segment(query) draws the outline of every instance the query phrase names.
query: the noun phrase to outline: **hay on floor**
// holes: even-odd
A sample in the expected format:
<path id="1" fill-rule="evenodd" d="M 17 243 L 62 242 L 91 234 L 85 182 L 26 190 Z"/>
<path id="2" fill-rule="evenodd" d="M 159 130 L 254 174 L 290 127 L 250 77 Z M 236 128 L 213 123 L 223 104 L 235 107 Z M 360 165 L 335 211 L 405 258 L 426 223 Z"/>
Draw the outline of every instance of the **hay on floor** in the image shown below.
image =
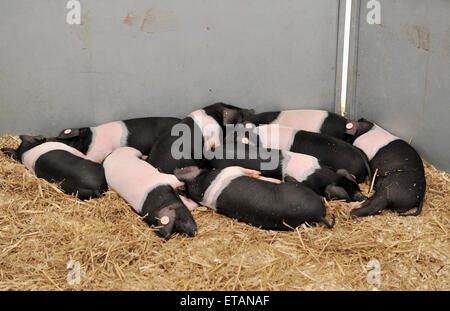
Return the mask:
<path id="1" fill-rule="evenodd" d="M 157 236 L 114 191 L 109 191 L 101 198 L 84 202 L 62 193 L 57 186 L 35 177 L 19 163 L 1 154 L 0 159 L 0 290 L 250 290 L 450 290 L 449 253 L 449 214 L 450 174 L 437 170 L 426 162 L 427 191 L 422 214 L 417 217 L 399 217 L 387 211 L 378 216 L 354 219 L 349 217 L 349 210 L 357 203 L 330 202 L 329 214 L 336 214 L 336 227 L 330 231 L 324 225 L 300 226 L 293 231 L 283 232 L 261 230 L 215 213 L 205 208 L 200 208 L 192 213 L 199 227 L 199 235 L 193 239 L 177 234 L 167 242 Z M 7 135 L 0 138 L 0 147 L 16 147 L 20 141 L 17 137 Z"/>

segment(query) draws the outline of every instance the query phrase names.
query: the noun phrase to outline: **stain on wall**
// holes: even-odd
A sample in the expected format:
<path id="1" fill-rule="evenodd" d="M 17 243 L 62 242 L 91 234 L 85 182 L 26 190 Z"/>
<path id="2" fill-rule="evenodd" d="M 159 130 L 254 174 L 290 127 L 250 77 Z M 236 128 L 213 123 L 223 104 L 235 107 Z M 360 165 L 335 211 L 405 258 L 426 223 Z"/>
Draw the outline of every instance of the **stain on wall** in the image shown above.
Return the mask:
<path id="1" fill-rule="evenodd" d="M 177 21 L 173 17 L 173 13 L 169 10 L 163 10 L 159 8 L 150 8 L 145 10 L 145 12 L 136 12 L 134 11 L 126 13 L 128 14 L 123 18 L 122 23 L 137 31 L 152 34 L 158 32 L 172 31 L 176 30 L 177 25 Z"/>
<path id="2" fill-rule="evenodd" d="M 80 49 L 84 50 L 88 49 L 90 45 L 90 27 L 89 22 L 90 14 L 90 10 L 85 11 L 81 16 L 81 24 L 74 27 L 74 30 L 75 34 L 82 44 L 82 48 Z"/>
<path id="3" fill-rule="evenodd" d="M 152 9 L 148 9 L 145 14 L 141 25 L 140 28 L 141 31 L 151 33 L 152 24 L 155 19 L 155 18 L 152 14 Z"/>
<path id="4" fill-rule="evenodd" d="M 136 23 L 139 19 L 139 15 L 138 17 L 137 14 L 133 12 L 129 12 L 125 18 L 124 17 L 123 24 L 127 25 L 131 27 L 136 24 Z"/>
<path id="5" fill-rule="evenodd" d="M 416 24 L 412 25 L 407 24 L 406 26 L 405 24 L 405 32 L 410 43 L 417 48 L 422 49 L 426 51 L 430 51 L 431 39 L 431 33 L 429 29 L 426 25 L 420 25 Z"/>

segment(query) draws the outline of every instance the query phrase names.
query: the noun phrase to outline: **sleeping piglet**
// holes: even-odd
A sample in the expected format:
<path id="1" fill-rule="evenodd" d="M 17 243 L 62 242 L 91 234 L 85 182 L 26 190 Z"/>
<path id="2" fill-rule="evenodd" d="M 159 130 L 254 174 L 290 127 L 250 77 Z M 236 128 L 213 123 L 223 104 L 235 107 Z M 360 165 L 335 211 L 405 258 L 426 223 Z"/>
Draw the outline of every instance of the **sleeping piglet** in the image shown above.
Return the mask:
<path id="1" fill-rule="evenodd" d="M 287 230 L 291 227 L 296 227 L 305 222 L 323 222 L 331 229 L 334 225 L 334 215 L 332 225 L 325 219 L 326 211 L 323 199 L 310 189 L 295 181 L 289 181 L 279 184 L 247 176 L 244 168 L 236 166 L 213 170 L 206 170 L 193 166 L 180 169 L 176 169 L 174 173 L 180 181 L 184 181 L 188 195 L 194 200 L 220 213 L 251 225 L 267 229 L 282 230 Z"/>
<path id="2" fill-rule="evenodd" d="M 345 139 L 348 135 L 346 132 L 347 126 L 352 128 L 353 124 L 347 125 L 349 122 L 346 118 L 334 113 L 323 110 L 300 109 L 298 110 L 289 110 L 283 111 L 267 112 L 251 115 L 245 120 L 244 124 L 250 123 L 256 126 L 268 124 L 277 124 L 283 126 L 291 127 L 296 129 L 329 135 L 341 139 Z"/>
<path id="3" fill-rule="evenodd" d="M 62 143 L 56 142 L 47 142 L 46 138 L 39 136 L 20 135 L 22 141 L 18 149 L 6 148 L 1 149 L 5 154 L 10 155 L 15 159 L 21 161 L 33 174 L 50 182 L 61 183 L 61 187 L 63 191 L 69 194 L 75 194 L 81 199 L 87 199 L 93 197 L 100 197 L 102 193 L 108 189 L 105 178 L 103 167 L 99 164 L 86 159 L 86 156 L 74 148 Z"/>
<path id="4" fill-rule="evenodd" d="M 51 140 L 61 142 L 73 147 L 85 154 L 87 159 L 100 163 L 106 156 L 117 148 L 125 146 L 134 147 L 144 154 L 148 154 L 151 148 L 160 135 L 171 129 L 181 119 L 168 117 L 149 117 L 147 118 L 140 118 L 106 123 L 95 127 L 71 128 L 65 129 L 56 137 L 48 139 Z"/>
<path id="5" fill-rule="evenodd" d="M 262 125 L 249 130 L 253 131 L 248 134 L 249 140 L 255 144 L 258 142 L 265 148 L 274 148 L 309 155 L 318 159 L 322 164 L 335 169 L 335 170 L 344 169 L 350 173 L 358 183 L 364 182 L 366 176 L 371 177 L 370 167 L 366 155 L 359 149 L 349 143 L 328 135 L 295 129 L 290 127 L 273 124 L 269 125 Z"/>
<path id="6" fill-rule="evenodd" d="M 367 199 L 361 192 L 358 185 L 351 175 L 344 168 L 336 171 L 329 168 L 316 158 L 312 156 L 304 154 L 291 152 L 284 150 L 277 150 L 273 149 L 269 151 L 250 144 L 244 144 L 238 141 L 234 144 L 232 141 L 227 143 L 221 148 L 215 150 L 215 155 L 219 154 L 219 157 L 207 157 L 206 164 L 211 168 L 220 169 L 231 166 L 239 166 L 260 171 L 263 176 L 279 179 L 284 179 L 290 177 L 315 191 L 318 195 L 325 196 L 329 199 L 344 199 L 348 201 L 361 201 Z M 263 165 L 273 161 L 267 155 L 277 158 L 274 165 Z"/>
<path id="7" fill-rule="evenodd" d="M 150 153 L 147 162 L 159 169 L 165 173 L 173 173 L 174 169 L 189 166 L 194 166 L 201 165 L 203 158 L 203 153 L 215 148 L 221 145 L 223 139 L 225 126 L 228 124 L 236 124 L 240 123 L 249 115 L 253 113 L 253 110 L 245 109 L 222 103 L 215 103 L 193 112 L 172 128 L 172 131 L 167 132 L 158 139 Z"/>
<path id="8" fill-rule="evenodd" d="M 366 216 L 380 213 L 383 209 L 388 209 L 403 213 L 413 208 L 417 208 L 416 212 L 409 214 L 399 214 L 402 216 L 415 216 L 421 213 L 426 186 L 426 182 L 422 160 L 418 154 L 411 145 L 371 122 L 361 118 L 355 125 L 350 134 L 354 135 L 356 138 L 353 144 L 365 152 L 370 162 L 371 168 L 373 174 L 378 169 L 374 185 L 376 193 L 359 207 L 352 210 L 350 215 L 361 216 Z"/>
<path id="9" fill-rule="evenodd" d="M 145 216 L 144 221 L 151 225 L 159 227 L 158 234 L 165 239 L 169 239 L 173 232 L 184 233 L 192 237 L 196 235 L 197 231 L 197 226 L 189 210 L 178 195 L 174 189 L 183 185 L 174 175 L 161 173 L 155 168 L 141 159 L 142 153 L 136 149 L 129 147 L 123 147 L 117 149 L 106 158 L 103 163 L 107 182 L 111 188 L 118 192 L 121 197 L 125 199 L 140 216 Z M 196 205 L 193 201 L 191 205 Z"/>

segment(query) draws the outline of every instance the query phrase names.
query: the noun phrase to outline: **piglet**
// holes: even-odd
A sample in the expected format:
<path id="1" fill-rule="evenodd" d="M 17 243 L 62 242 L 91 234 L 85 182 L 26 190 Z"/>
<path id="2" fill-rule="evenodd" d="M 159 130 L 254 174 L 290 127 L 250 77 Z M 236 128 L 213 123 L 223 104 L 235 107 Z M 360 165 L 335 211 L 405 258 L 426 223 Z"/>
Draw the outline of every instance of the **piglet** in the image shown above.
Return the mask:
<path id="1" fill-rule="evenodd" d="M 64 129 L 58 136 L 48 139 L 55 141 L 62 142 L 75 148 L 86 155 L 86 158 L 92 161 L 100 163 L 106 156 L 119 147 L 128 146 L 136 148 L 144 154 L 148 154 L 151 148 L 158 138 L 164 133 L 170 130 L 181 119 L 168 117 L 150 117 L 144 118 L 131 119 L 106 123 L 95 127 L 71 128 Z"/>
<path id="2" fill-rule="evenodd" d="M 39 136 L 20 135 L 22 141 L 18 149 L 6 148 L 0 149 L 6 154 L 23 163 L 33 174 L 50 182 L 61 183 L 61 187 L 64 192 L 70 194 L 74 194 L 81 199 L 87 199 L 93 197 L 100 197 L 102 193 L 108 189 L 105 178 L 103 167 L 99 164 L 86 159 L 86 156 L 74 148 L 62 143 L 56 142 L 47 142 L 46 138 Z"/>
<path id="3" fill-rule="evenodd" d="M 364 151 L 370 161 L 371 168 L 373 174 L 378 169 L 375 179 L 374 188 L 377 192 L 359 207 L 352 210 L 350 215 L 361 216 L 366 216 L 380 213 L 383 209 L 388 209 L 402 213 L 414 208 L 417 208 L 416 212 L 408 214 L 399 214 L 402 216 L 414 216 L 419 215 L 422 209 L 426 186 L 426 182 L 422 160 L 418 154 L 411 145 L 397 137 L 375 124 L 364 119 L 360 119 L 359 121 L 354 123 L 354 127 L 350 134 L 353 134 L 356 138 L 353 145 Z"/>
<path id="4" fill-rule="evenodd" d="M 193 166 L 180 169 L 176 169 L 174 173 L 178 179 L 186 183 L 186 191 L 192 199 L 220 213 L 251 225 L 267 229 L 286 230 L 306 222 L 323 222 L 331 229 L 334 225 L 334 215 L 332 225 L 325 219 L 326 211 L 323 199 L 316 194 L 310 189 L 295 181 L 290 181 L 279 184 L 251 177 L 246 175 L 246 169 L 236 166 L 213 170 L 207 170 Z"/>
<path id="5" fill-rule="evenodd" d="M 352 124 L 348 125 L 349 121 L 346 118 L 334 113 L 323 110 L 300 109 L 298 110 L 292 110 L 268 112 L 261 113 L 252 115 L 244 121 L 245 124 L 249 123 L 248 127 L 252 124 L 257 126 L 267 124 L 277 124 L 283 126 L 291 127 L 296 129 L 301 130 L 325 134 L 341 139 L 345 140 L 348 135 L 346 132 L 347 128 L 353 126 Z"/>
<path id="6" fill-rule="evenodd" d="M 221 145 L 223 139 L 225 126 L 228 124 L 236 124 L 240 123 L 254 111 L 222 103 L 216 103 L 190 113 L 188 116 L 166 133 L 159 138 L 152 149 L 147 160 L 150 164 L 156 167 L 165 173 L 173 173 L 174 169 L 189 166 L 200 166 L 203 159 L 203 153 L 215 148 Z"/>
<path id="7" fill-rule="evenodd" d="M 118 192 L 121 197 L 125 199 L 139 215 L 144 217 L 144 221 L 159 228 L 157 232 L 162 238 L 169 239 L 173 232 L 184 233 L 192 237 L 197 234 L 197 226 L 190 212 L 178 195 L 174 189 L 183 185 L 174 175 L 161 173 L 155 168 L 141 159 L 142 153 L 136 149 L 129 147 L 123 147 L 117 149 L 106 158 L 103 163 L 105 170 L 106 181 L 111 188 Z"/>
<path id="8" fill-rule="evenodd" d="M 318 195 L 325 196 L 329 199 L 344 199 L 348 201 L 361 201 L 367 199 L 361 192 L 358 185 L 351 175 L 345 169 L 341 169 L 336 172 L 329 168 L 316 158 L 312 156 L 304 154 L 290 152 L 285 150 L 266 149 L 237 141 L 234 145 L 232 141 L 226 144 L 221 148 L 215 150 L 216 157 L 207 157 L 206 163 L 209 168 L 221 169 L 231 166 L 239 166 L 260 171 L 262 176 L 278 179 L 284 179 L 291 178 L 314 190 Z"/>
<path id="9" fill-rule="evenodd" d="M 336 171 L 340 169 L 344 169 L 352 175 L 358 183 L 364 182 L 366 176 L 371 177 L 370 168 L 367 157 L 361 150 L 349 143 L 328 135 L 295 129 L 290 127 L 282 126 L 275 124 L 263 125 L 251 129 L 256 136 L 249 135 L 249 140 L 256 144 L 258 141 L 264 148 L 274 148 L 309 155 L 315 157 L 324 165 L 331 167 Z"/>

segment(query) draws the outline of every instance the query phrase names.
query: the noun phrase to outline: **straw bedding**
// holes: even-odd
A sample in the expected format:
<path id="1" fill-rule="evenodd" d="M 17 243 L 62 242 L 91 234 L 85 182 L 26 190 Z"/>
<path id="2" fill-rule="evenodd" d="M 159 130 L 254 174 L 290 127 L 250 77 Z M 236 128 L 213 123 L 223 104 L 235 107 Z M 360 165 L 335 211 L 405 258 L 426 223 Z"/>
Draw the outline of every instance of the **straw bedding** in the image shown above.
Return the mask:
<path id="1" fill-rule="evenodd" d="M 324 225 L 302 226 L 286 232 L 261 230 L 215 213 L 205 208 L 200 208 L 192 213 L 199 227 L 199 236 L 192 238 L 176 234 L 168 242 L 158 237 L 114 191 L 109 191 L 100 199 L 82 201 L 62 193 L 58 186 L 37 178 L 22 165 L 1 154 L 0 159 L 0 290 L 374 290 L 450 290 L 449 243 L 449 216 L 450 174 L 437 170 L 426 162 L 427 191 L 422 214 L 417 217 L 401 217 L 386 211 L 378 216 L 354 219 L 349 217 L 349 211 L 356 203 L 330 202 L 329 212 L 336 215 L 336 227 L 330 231 Z M 66 268 L 71 259 L 80 262 L 80 284 L 68 283 L 68 274 L 73 276 L 74 268 Z M 17 147 L 20 141 L 17 137 L 7 135 L 0 138 L 0 147 Z M 380 266 L 368 264 L 375 261 Z M 362 185 L 365 192 L 368 185 Z"/>

